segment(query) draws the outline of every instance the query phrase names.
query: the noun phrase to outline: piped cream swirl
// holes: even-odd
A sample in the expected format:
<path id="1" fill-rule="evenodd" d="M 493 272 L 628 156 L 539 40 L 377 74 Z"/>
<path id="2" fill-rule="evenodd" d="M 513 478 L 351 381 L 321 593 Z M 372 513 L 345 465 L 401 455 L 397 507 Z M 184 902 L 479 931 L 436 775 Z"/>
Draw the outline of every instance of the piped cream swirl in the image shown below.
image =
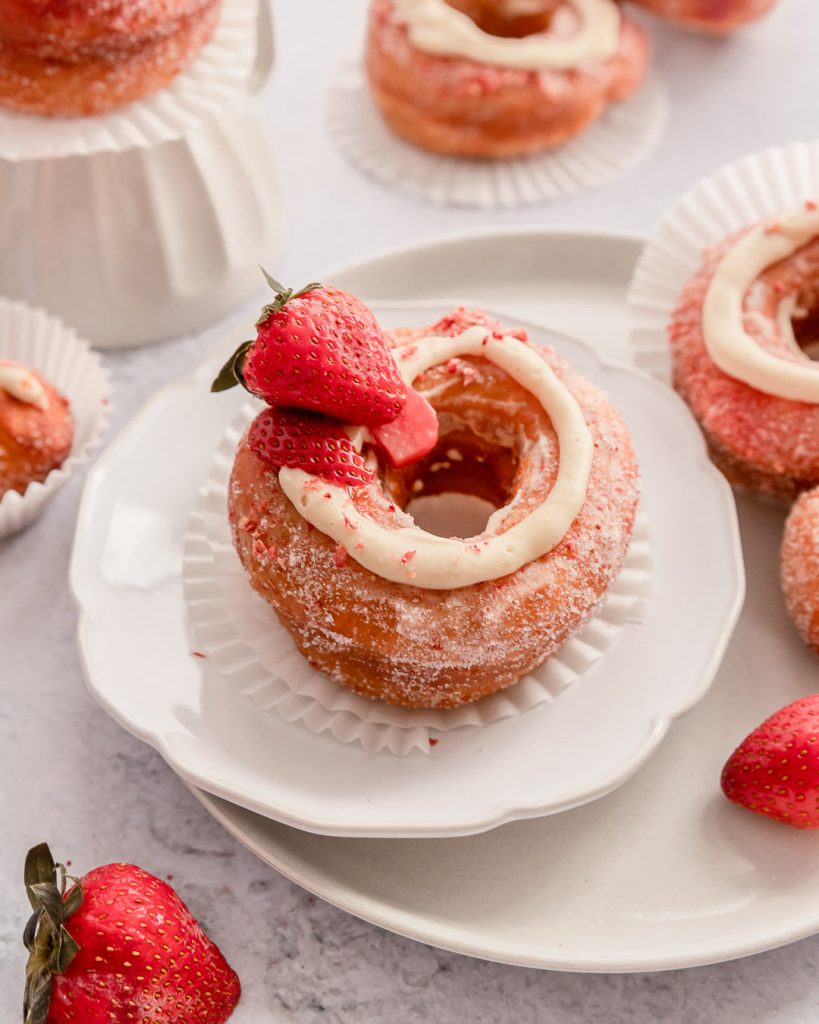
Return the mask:
<path id="1" fill-rule="evenodd" d="M 48 407 L 48 398 L 45 389 L 33 373 L 25 367 L 16 364 L 0 362 L 0 389 L 20 401 L 34 406 L 44 412 Z"/>
<path id="2" fill-rule="evenodd" d="M 392 0 L 400 20 L 406 25 L 410 40 L 417 49 L 433 55 L 458 57 L 486 64 L 528 71 L 563 70 L 610 60 L 618 50 L 621 25 L 620 12 L 614 0 L 571 0 L 553 16 L 553 24 L 561 25 L 561 12 L 567 7 L 576 17 L 576 28 L 571 34 L 547 31 L 519 38 L 503 38 L 486 33 L 466 15 L 440 0 Z"/>
<path id="3" fill-rule="evenodd" d="M 500 578 L 549 553 L 565 536 L 585 501 L 593 454 L 593 440 L 577 401 L 539 354 L 528 345 L 512 337 L 496 339 L 484 328 L 475 326 L 456 337 L 428 337 L 393 352 L 404 379 L 411 384 L 424 370 L 461 356 L 483 357 L 493 362 L 534 395 L 548 415 L 559 441 L 559 464 L 555 483 L 543 502 L 507 531 L 494 535 L 491 528 L 504 520 L 508 507 L 494 513 L 483 535 L 465 540 L 437 536 L 412 525 L 389 530 L 358 511 L 347 488 L 326 483 L 300 470 L 283 468 L 279 472 L 279 484 L 300 515 L 319 530 L 345 547 L 351 557 L 375 574 L 389 580 L 428 589 L 448 590 Z"/>
<path id="4" fill-rule="evenodd" d="M 760 275 L 772 265 L 792 255 L 819 235 L 819 210 L 806 207 L 777 218 L 774 222 L 753 227 L 736 241 L 720 260 L 706 293 L 702 313 L 703 341 L 711 359 L 724 373 L 764 393 L 791 400 L 819 404 L 819 365 L 799 349 L 794 340 L 789 346 L 797 358 L 783 358 L 764 348 L 744 328 L 744 302 L 746 294 Z M 786 342 L 793 338 L 790 316 L 795 301 L 791 296 L 783 298 L 778 319 Z"/>

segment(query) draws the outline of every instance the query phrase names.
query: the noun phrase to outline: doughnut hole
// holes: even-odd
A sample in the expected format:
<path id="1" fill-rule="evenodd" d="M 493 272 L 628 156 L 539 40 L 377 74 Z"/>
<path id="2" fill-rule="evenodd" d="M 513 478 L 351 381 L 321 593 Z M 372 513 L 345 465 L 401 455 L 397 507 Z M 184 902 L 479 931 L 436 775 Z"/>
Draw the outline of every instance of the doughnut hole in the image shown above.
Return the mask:
<path id="1" fill-rule="evenodd" d="M 812 281 L 809 288 L 803 291 L 797 299 L 797 306 L 800 315 L 791 317 L 791 323 L 796 341 L 801 350 L 814 361 L 819 360 L 819 276 L 816 281 Z"/>
<path id="2" fill-rule="evenodd" d="M 559 4 L 550 0 L 489 0 L 444 0 L 448 5 L 466 15 L 485 33 L 502 38 L 521 38 L 538 33 L 546 32 L 550 29 L 554 13 Z"/>
<path id="3" fill-rule="evenodd" d="M 766 269 L 759 279 L 758 285 L 747 294 L 745 301 L 745 311 L 761 314 L 763 324 L 766 317 L 781 324 L 781 330 L 771 334 L 760 328 L 760 319 L 749 321 L 747 328 L 760 344 L 776 353 L 793 348 L 794 338 L 799 349 L 811 358 L 819 358 L 819 239 L 809 243 L 792 256 Z M 778 314 L 782 303 L 784 310 L 791 309 L 789 320 L 792 333 L 788 332 Z"/>
<path id="4" fill-rule="evenodd" d="M 423 374 L 416 384 L 429 400 L 439 417 L 439 442 L 428 456 L 402 469 L 391 468 L 379 458 L 379 475 L 387 499 L 413 516 L 420 507 L 424 515 L 430 510 L 438 532 L 445 530 L 444 536 L 479 537 L 493 511 L 509 506 L 501 528 L 509 528 L 531 508 L 543 502 L 554 482 L 558 466 L 558 442 L 547 414 L 529 392 L 511 380 L 504 371 L 479 359 L 455 359 L 446 367 L 437 367 Z M 448 525 L 445 503 L 429 501 L 446 495 L 452 522 Z"/>
<path id="5" fill-rule="evenodd" d="M 385 486 L 395 503 L 415 519 L 416 525 L 442 536 L 473 537 L 483 532 L 492 513 L 508 503 L 512 495 L 519 460 L 515 451 L 507 447 L 488 447 L 466 429 L 447 433 L 428 456 L 402 471 L 389 470 L 385 471 Z"/>

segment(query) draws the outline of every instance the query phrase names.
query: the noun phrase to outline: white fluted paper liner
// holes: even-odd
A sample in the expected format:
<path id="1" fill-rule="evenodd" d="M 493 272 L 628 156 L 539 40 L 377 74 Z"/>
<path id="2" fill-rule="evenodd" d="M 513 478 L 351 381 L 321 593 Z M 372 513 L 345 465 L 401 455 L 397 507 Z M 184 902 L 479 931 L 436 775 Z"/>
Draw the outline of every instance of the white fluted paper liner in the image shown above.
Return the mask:
<path id="1" fill-rule="evenodd" d="M 156 145 L 183 137 L 196 125 L 217 114 L 236 98 L 247 93 L 256 54 L 256 31 L 259 0 L 224 0 L 219 23 L 213 36 L 189 69 L 163 89 L 121 109 L 97 116 L 62 118 L 50 118 L 0 111 L 0 159 L 17 162 L 121 151 Z"/>
<path id="2" fill-rule="evenodd" d="M 482 161 L 432 154 L 403 141 L 390 130 L 372 101 L 361 62 L 347 59 L 338 65 L 331 81 L 328 100 L 329 127 L 336 142 L 350 160 L 375 179 L 439 205 L 488 209 L 516 207 L 560 199 L 598 186 L 639 163 L 655 145 L 663 131 L 668 107 L 665 89 L 656 74 L 651 74 L 636 94 L 624 103 L 611 103 L 600 118 L 580 136 L 549 152 L 511 159 Z"/>
<path id="3" fill-rule="evenodd" d="M 111 410 L 109 377 L 98 355 L 71 330 L 45 312 L 22 303 L 0 298 L 0 360 L 9 360 L 37 370 L 69 400 L 74 422 L 74 437 L 70 455 L 59 469 L 53 470 L 44 481 L 31 483 L 23 494 L 11 490 L 0 496 L 0 539 L 16 533 L 34 520 L 86 456 L 97 446 L 108 423 Z"/>
<path id="4" fill-rule="evenodd" d="M 667 332 L 669 321 L 683 288 L 701 265 L 705 251 L 742 228 L 767 219 L 810 200 L 819 200 L 819 141 L 776 147 L 740 159 L 701 179 L 665 213 L 637 263 L 628 294 L 631 317 L 631 341 L 636 365 L 665 383 L 671 382 L 671 363 Z"/>
<path id="5" fill-rule="evenodd" d="M 252 590 L 233 547 L 227 515 L 227 489 L 237 442 L 258 408 L 249 404 L 234 422 L 216 452 L 211 472 L 189 523 L 186 538 L 183 577 L 193 644 L 227 679 L 265 711 L 274 711 L 288 722 L 299 721 L 314 734 L 329 731 L 339 742 L 360 744 L 368 753 L 388 752 L 401 757 L 415 750 L 428 753 L 432 736 L 459 728 L 482 726 L 523 713 L 553 699 L 599 659 L 627 623 L 640 622 L 646 614 L 651 588 L 652 566 L 648 527 L 644 516 L 640 514 L 625 563 L 597 613 L 577 636 L 568 641 L 548 662 L 507 689 L 473 704 L 450 710 L 400 708 L 353 693 L 312 668 L 267 603 Z"/>

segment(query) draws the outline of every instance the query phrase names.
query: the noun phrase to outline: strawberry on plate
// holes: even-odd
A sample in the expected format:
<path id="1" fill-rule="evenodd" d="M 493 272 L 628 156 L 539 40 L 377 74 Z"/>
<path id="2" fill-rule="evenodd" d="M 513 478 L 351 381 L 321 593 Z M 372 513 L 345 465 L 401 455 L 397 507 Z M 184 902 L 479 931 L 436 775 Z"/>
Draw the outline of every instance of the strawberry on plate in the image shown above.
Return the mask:
<path id="1" fill-rule="evenodd" d="M 65 867 L 55 864 L 46 843 L 29 851 L 25 867 L 26 891 L 34 912 L 25 929 L 24 941 L 29 952 L 24 1008 L 24 1024 L 224 1024 L 240 999 L 240 980 L 170 886 L 132 864 L 112 864 L 92 870 L 67 891 Z"/>
<path id="2" fill-rule="evenodd" d="M 811 695 L 788 705 L 775 713 L 748 735 L 730 757 L 722 772 L 721 786 L 728 799 L 756 813 L 771 817 L 797 828 L 808 829 L 819 828 L 819 695 Z"/>
<path id="3" fill-rule="evenodd" d="M 213 385 L 213 391 L 222 391 L 241 383 L 246 389 L 272 406 L 319 412 L 348 423 L 371 427 L 392 421 L 403 411 L 408 391 L 374 314 L 360 299 L 338 289 L 313 283 L 295 293 L 265 275 L 277 296 L 274 302 L 265 306 L 257 323 L 257 338 L 242 345 L 226 363 Z"/>
<path id="4" fill-rule="evenodd" d="M 287 410 L 268 408 L 258 415 L 251 425 L 248 434 L 248 444 L 251 450 L 273 466 L 300 469 L 336 485 L 354 487 L 369 483 L 375 476 L 366 466 L 364 460 L 352 444 L 342 425 L 316 414 L 291 412 Z"/>

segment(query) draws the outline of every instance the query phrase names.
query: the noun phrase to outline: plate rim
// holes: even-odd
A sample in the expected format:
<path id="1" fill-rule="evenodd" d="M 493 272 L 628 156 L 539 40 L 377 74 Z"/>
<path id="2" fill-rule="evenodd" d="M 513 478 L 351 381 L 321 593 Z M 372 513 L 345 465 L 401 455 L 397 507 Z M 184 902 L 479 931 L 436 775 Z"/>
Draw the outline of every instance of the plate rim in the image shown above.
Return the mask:
<path id="1" fill-rule="evenodd" d="M 385 901 L 365 896 L 347 883 L 324 884 L 315 880 L 329 878 L 326 872 L 318 871 L 312 874 L 298 868 L 296 855 L 276 857 L 265 847 L 258 843 L 215 804 L 213 800 L 220 800 L 241 812 L 254 813 L 185 782 L 187 788 L 209 815 L 248 851 L 292 882 L 338 909 L 370 924 L 411 940 L 462 956 L 516 967 L 582 974 L 601 974 L 656 973 L 673 970 L 685 970 L 725 963 L 770 951 L 813 936 L 819 929 L 819 915 L 814 923 L 790 931 L 786 929 L 761 941 L 752 941 L 726 949 L 672 958 L 593 959 L 561 958 L 553 955 L 540 957 L 499 953 L 489 945 L 457 941 L 435 934 L 436 920 L 428 917 L 429 931 L 396 923 L 385 908 Z M 342 837 L 316 836 L 318 840 L 331 842 Z M 397 911 L 403 922 L 409 916 Z M 382 909 L 380 913 L 373 910 L 377 905 Z"/>
<path id="2" fill-rule="evenodd" d="M 380 247 L 367 256 L 331 266 L 322 276 L 327 279 L 355 274 L 375 264 L 421 251 L 453 244 L 459 244 L 492 239 L 529 237 L 536 236 L 554 238 L 564 236 L 576 241 L 598 242 L 602 239 L 636 245 L 642 249 L 651 236 L 626 229 L 605 226 L 593 229 L 582 225 L 558 223 L 553 225 L 533 224 L 517 224 L 474 228 L 466 231 L 444 232 L 419 241 Z M 391 301 L 387 296 L 368 297 L 368 302 Z"/>
<path id="3" fill-rule="evenodd" d="M 722 635 L 697 686 L 678 709 L 649 719 L 644 742 L 612 777 L 576 798 L 567 799 L 544 812 L 542 806 L 506 802 L 483 813 L 481 820 L 450 827 L 443 833 L 439 826 L 414 827 L 409 831 L 361 829 L 328 821 L 319 823 L 279 810 L 273 816 L 269 804 L 264 807 L 246 794 L 239 800 L 234 792 L 204 772 L 181 762 L 165 734 L 143 728 L 124 715 L 94 682 L 89 637 L 95 613 L 83 598 L 79 553 L 92 499 L 98 488 L 102 471 L 121 446 L 150 414 L 150 410 L 175 390 L 184 390 L 204 376 L 206 368 L 213 360 L 216 349 L 212 347 L 193 371 L 166 384 L 147 399 L 94 464 L 84 488 L 77 519 L 69 572 L 70 589 L 79 609 L 77 633 L 81 664 L 86 685 L 94 699 L 125 729 L 154 748 L 184 780 L 215 795 L 284 824 L 320 835 L 375 838 L 402 837 L 430 838 L 474 835 L 513 822 L 559 813 L 606 796 L 626 782 L 656 751 L 674 721 L 702 699 L 712 684 L 742 610 L 745 593 L 745 580 L 736 508 L 729 485 L 708 460 L 703 442 L 702 455 L 704 468 L 713 471 L 715 482 L 724 492 L 732 541 L 732 554 L 737 572 L 737 588 L 730 615 L 726 619 Z M 600 240 L 597 232 L 526 227 L 522 230 L 482 230 L 474 234 L 445 236 L 444 243 L 467 243 L 475 238 L 487 239 L 524 234 L 551 239 L 567 234 L 593 242 Z M 646 387 L 666 393 L 668 388 L 635 366 L 608 357 L 580 338 L 571 338 L 603 365 L 641 380 Z M 435 241 L 394 248 L 392 254 L 398 256 L 439 246 Z M 440 301 L 434 298 L 426 300 L 368 300 L 398 306 L 433 304 Z M 604 237 L 641 244 L 640 240 L 626 233 L 612 232 Z M 235 333 L 242 333 L 241 326 L 227 326 L 221 344 Z M 565 331 L 536 324 L 532 325 L 565 336 Z M 357 265 L 380 262 L 381 256 Z M 521 324 L 528 321 L 515 316 Z"/>

